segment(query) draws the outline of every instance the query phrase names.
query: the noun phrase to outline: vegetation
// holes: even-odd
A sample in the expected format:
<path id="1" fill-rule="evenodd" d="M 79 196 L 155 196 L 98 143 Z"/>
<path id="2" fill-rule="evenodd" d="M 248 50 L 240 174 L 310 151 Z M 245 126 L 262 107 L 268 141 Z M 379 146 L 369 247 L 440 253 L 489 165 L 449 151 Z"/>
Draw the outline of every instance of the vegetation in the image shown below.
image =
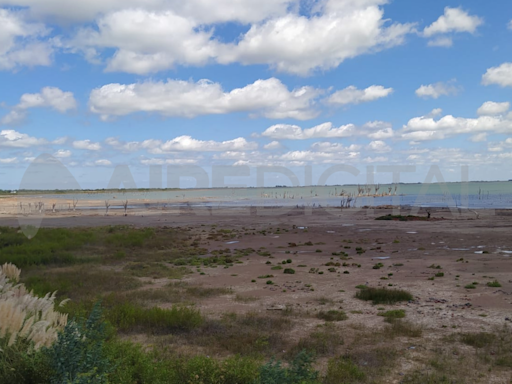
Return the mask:
<path id="1" fill-rule="evenodd" d="M 0 384 L 79 383 L 233 384 L 238 383 L 259 384 L 384 383 L 398 380 L 404 383 L 471 383 L 508 382 L 512 365 L 512 338 L 510 328 L 505 327 L 473 333 L 460 326 L 451 333 L 449 320 L 436 332 L 411 321 L 403 309 L 385 309 L 382 305 L 414 300 L 409 292 L 397 289 L 368 287 L 376 281 L 350 288 L 341 272 L 359 264 L 324 260 L 322 264 L 338 271 L 337 275 L 329 274 L 330 279 L 340 278 L 340 285 L 332 295 L 317 286 L 320 270 L 312 267 L 313 274 L 293 278 L 284 275 L 254 277 L 252 286 L 278 292 L 303 290 L 305 294 L 314 295 L 312 285 L 325 296 L 310 296 L 308 306 L 297 306 L 285 301 L 281 310 L 259 311 L 259 298 L 230 288 L 228 283 L 221 286 L 207 286 L 202 274 L 212 275 L 220 271 L 213 268 L 236 268 L 251 255 L 261 263 L 260 253 L 272 258 L 270 249 L 242 249 L 206 246 L 208 242 L 217 240 L 222 244 L 245 233 L 260 233 L 254 229 L 222 229 L 215 226 L 197 230 L 160 228 L 139 229 L 128 226 L 111 226 L 91 229 L 45 229 L 29 242 L 13 228 L 0 228 L 0 257 L 7 262 L 0 270 Z M 366 310 L 364 302 L 352 307 L 351 300 L 342 300 L 355 293 L 358 299 L 372 302 L 385 322 L 368 329 L 360 321 L 340 323 L 352 312 L 358 319 L 375 316 L 375 310 Z M 248 311 L 241 313 L 221 313 L 214 315 L 198 310 L 208 299 L 219 297 Z M 268 270 L 277 264 L 284 271 L 291 269 L 288 260 L 272 261 L 263 268 Z M 354 239 L 353 253 L 363 250 L 360 244 L 370 244 L 366 239 Z M 34 304 L 22 310 L 17 299 L 22 296 Z M 223 275 L 228 279 L 237 274 L 230 271 Z M 267 229 L 267 235 L 285 230 Z M 495 280 L 486 284 L 493 287 L 500 283 Z M 312 327 L 302 327 L 305 318 Z M 25 295 L 10 295 L 17 290 Z M 44 326 L 37 319 L 48 321 Z M 12 321 L 17 315 L 21 322 Z M 495 277 L 483 276 L 488 281 Z M 375 273 L 375 279 L 384 274 Z"/>
<path id="2" fill-rule="evenodd" d="M 380 304 L 394 304 L 398 302 L 405 301 L 409 301 L 413 299 L 413 295 L 408 292 L 403 290 L 396 289 L 378 288 L 368 287 L 367 289 L 363 289 L 358 291 L 355 296 L 356 298 L 367 301 L 372 301 L 373 305 Z"/>

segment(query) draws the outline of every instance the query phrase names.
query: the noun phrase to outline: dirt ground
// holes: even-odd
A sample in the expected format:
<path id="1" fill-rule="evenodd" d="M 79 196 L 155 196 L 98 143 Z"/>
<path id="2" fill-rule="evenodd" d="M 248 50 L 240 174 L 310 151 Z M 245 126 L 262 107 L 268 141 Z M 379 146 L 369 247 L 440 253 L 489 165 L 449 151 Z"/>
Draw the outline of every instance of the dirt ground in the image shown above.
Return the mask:
<path id="1" fill-rule="evenodd" d="M 374 209 L 296 208 L 173 208 L 129 210 L 126 217 L 122 209 L 111 209 L 106 216 L 104 211 L 59 209 L 54 213 L 47 209 L 43 217 L 37 212 L 12 214 L 17 200 L 10 198 L 0 200 L 0 226 L 30 224 L 54 227 L 99 226 L 125 224 L 139 227 L 162 226 L 188 228 L 201 237 L 201 244 L 210 254 L 213 250 L 254 248 L 268 256 L 251 255 L 240 259 L 244 262 L 228 269 L 204 268 L 204 275 L 194 274 L 184 280 L 210 287 L 229 287 L 243 298 L 237 301 L 221 296 L 200 303 L 201 310 L 212 315 L 228 312 L 283 310 L 286 306 L 306 311 L 319 310 L 318 298 L 327 298 L 351 315 L 346 323 L 380 326 L 382 319 L 376 316 L 378 309 L 369 303 L 354 298 L 355 286 L 362 284 L 370 286 L 387 286 L 408 290 L 416 297 L 413 302 L 398 304 L 393 307 L 406 309 L 410 320 L 430 328 L 462 328 L 467 331 L 486 330 L 512 320 L 512 218 L 507 211 L 479 211 L 431 209 L 431 220 L 400 221 L 378 221 L 375 217 L 392 214 L 427 216 L 427 211 L 395 208 Z M 230 239 L 208 240 L 208 234 L 212 226 L 232 232 Z M 293 261 L 281 270 L 270 270 L 287 258 Z M 503 287 L 493 288 L 485 284 L 497 279 Z M 283 274 L 284 268 L 294 268 L 295 274 Z M 329 271 L 328 262 L 340 263 Z M 465 289 L 472 282 L 477 282 L 475 289 Z M 384 264 L 379 270 L 372 267 L 378 263 Z M 345 252 L 348 256 L 340 258 L 339 252 Z M 435 273 L 444 273 L 443 277 L 435 277 Z M 274 275 L 270 278 L 257 278 L 265 275 Z M 159 286 L 156 278 L 152 286 Z M 272 279 L 272 286 L 265 283 Z M 311 273 L 312 268 L 319 270 Z"/>

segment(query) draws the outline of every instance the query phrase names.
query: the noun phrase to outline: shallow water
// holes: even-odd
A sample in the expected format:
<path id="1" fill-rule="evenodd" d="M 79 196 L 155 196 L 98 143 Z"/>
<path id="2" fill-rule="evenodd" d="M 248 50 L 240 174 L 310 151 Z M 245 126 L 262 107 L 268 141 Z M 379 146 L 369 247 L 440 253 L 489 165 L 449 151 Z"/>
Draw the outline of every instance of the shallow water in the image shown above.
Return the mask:
<path id="1" fill-rule="evenodd" d="M 121 190 L 114 192 L 87 192 L 52 195 L 47 195 L 43 197 L 67 200 L 71 199 L 102 201 L 146 200 L 145 206 L 149 207 L 159 201 L 159 206 L 167 205 L 171 206 L 182 205 L 216 207 L 258 206 L 279 207 L 340 207 L 342 198 L 339 194 L 357 193 L 357 186 L 318 186 L 316 187 L 260 188 L 235 188 L 167 190 L 138 191 L 128 192 Z M 512 182 L 471 182 L 463 183 L 399 184 L 395 195 L 389 196 L 361 196 L 356 199 L 355 206 L 403 205 L 427 207 L 452 207 L 475 208 L 512 208 Z M 382 184 L 379 193 L 388 192 L 388 186 Z"/>

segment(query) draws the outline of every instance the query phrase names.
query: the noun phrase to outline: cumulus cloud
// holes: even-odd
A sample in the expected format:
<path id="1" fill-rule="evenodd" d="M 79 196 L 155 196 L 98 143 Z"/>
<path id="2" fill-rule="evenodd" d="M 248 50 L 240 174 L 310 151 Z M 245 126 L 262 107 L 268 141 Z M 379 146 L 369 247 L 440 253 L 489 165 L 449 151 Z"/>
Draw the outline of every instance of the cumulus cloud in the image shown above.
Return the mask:
<path id="1" fill-rule="evenodd" d="M 307 75 L 316 69 L 324 70 L 335 68 L 345 60 L 362 54 L 381 50 L 402 44 L 406 35 L 414 30 L 413 24 L 398 24 L 387 25 L 383 18 L 384 13 L 380 6 L 388 1 L 376 0 L 368 0 L 363 2 L 326 0 L 316 14 L 309 17 L 297 14 L 290 14 L 253 25 L 237 44 L 230 44 L 220 47 L 219 62 L 224 63 L 240 62 L 244 64 L 267 64 L 279 71 L 303 75 Z"/>
<path id="2" fill-rule="evenodd" d="M 97 16 L 125 9 L 144 9 L 155 12 L 162 11 L 172 11 L 201 23 L 211 23 L 231 21 L 246 23 L 261 21 L 269 17 L 282 15 L 286 13 L 288 8 L 296 4 L 297 0 L 217 0 L 213 1 L 203 0 L 149 0 L 91 0 L 79 2 L 70 2 L 66 0 L 47 0 L 43 1 L 25 0 L 0 0 L 0 5 L 29 7 L 31 16 L 45 20 L 56 20 L 64 23 L 93 21 Z"/>
<path id="3" fill-rule="evenodd" d="M 392 151 L 392 148 L 385 143 L 386 142 L 379 140 L 378 140 L 370 142 L 367 146 L 366 149 L 373 152 L 382 153 L 388 152 Z"/>
<path id="4" fill-rule="evenodd" d="M 203 141 L 195 139 L 189 136 L 180 136 L 163 143 L 154 143 L 159 145 L 152 146 L 149 150 L 152 153 L 166 153 L 178 151 L 216 152 L 217 151 L 240 151 L 257 149 L 257 144 L 253 142 L 249 142 L 244 138 L 239 137 L 235 139 L 219 142 L 212 140 Z"/>
<path id="5" fill-rule="evenodd" d="M 342 138 L 356 136 L 368 136 L 372 138 L 387 138 L 393 136 L 393 129 L 386 123 L 378 121 L 368 123 L 360 127 L 353 124 L 349 124 L 336 127 L 330 122 L 324 123 L 308 129 L 303 129 L 297 125 L 281 124 L 274 125 L 266 129 L 261 135 L 267 137 L 278 140 L 286 139 L 295 140 L 300 140 L 318 138 Z"/>
<path id="6" fill-rule="evenodd" d="M 311 149 L 315 151 L 322 152 L 355 152 L 360 150 L 361 146 L 360 145 L 352 144 L 350 146 L 346 147 L 341 144 L 342 143 L 324 142 L 316 142 L 311 145 Z"/>
<path id="7" fill-rule="evenodd" d="M 512 134 L 512 120 L 509 115 L 486 116 L 484 115 L 477 118 L 471 118 L 455 117 L 451 115 L 446 115 L 436 120 L 433 116 L 427 116 L 417 117 L 410 119 L 403 129 L 400 135 L 400 139 L 410 140 L 414 142 L 429 140 L 438 140 L 460 134 L 473 134 L 471 135 L 495 133 L 506 134 Z M 485 136 L 479 136 L 476 141 L 480 140 Z"/>
<path id="8" fill-rule="evenodd" d="M 508 87 L 506 86 L 512 87 L 512 62 L 504 63 L 497 67 L 492 67 L 488 69 L 482 78 L 482 84 L 487 85 L 496 84 L 502 87 Z"/>
<path id="9" fill-rule="evenodd" d="M 202 65 L 212 62 L 224 64 L 236 63 L 269 65 L 279 71 L 302 75 L 306 75 L 315 70 L 326 70 L 336 67 L 345 60 L 364 54 L 386 49 L 403 43 L 405 36 L 414 30 L 413 24 L 391 24 L 383 18 L 384 12 L 380 6 L 388 2 L 383 0 L 367 0 L 363 2 L 343 1 L 341 6 L 339 0 L 324 0 L 310 15 L 299 14 L 298 0 L 266 0 L 262 1 L 246 0 L 216 2 L 201 0 L 182 2 L 175 1 L 168 7 L 149 6 L 139 7 L 127 6 L 123 9 L 114 9 L 99 16 L 94 27 L 82 27 L 73 38 L 60 40 L 61 46 L 73 52 L 82 52 L 89 61 L 97 63 L 102 63 L 101 53 L 108 49 L 114 49 L 114 55 L 107 59 L 106 70 L 145 74 L 169 69 L 177 65 Z M 250 23 L 250 29 L 235 41 L 222 42 L 216 37 L 214 27 L 217 22 L 232 21 Z"/>
<path id="10" fill-rule="evenodd" d="M 105 159 L 99 159 L 94 162 L 94 165 L 101 166 L 111 166 L 112 164 L 113 163 L 109 160 Z"/>
<path id="11" fill-rule="evenodd" d="M 269 143 L 265 145 L 264 144 L 264 149 L 271 150 L 278 149 L 282 148 L 282 145 L 277 141 L 273 141 Z"/>
<path id="12" fill-rule="evenodd" d="M 31 108 L 42 107 L 49 107 L 59 112 L 64 113 L 77 107 L 77 103 L 72 92 L 65 92 L 55 87 L 44 87 L 39 93 L 31 94 L 28 93 L 21 96 L 20 101 L 16 108 L 24 110 Z"/>
<path id="13" fill-rule="evenodd" d="M 307 150 L 303 151 L 292 151 L 288 152 L 276 157 L 275 160 L 284 162 L 288 163 L 292 165 L 303 165 L 309 163 L 325 164 L 334 163 L 338 163 L 345 162 L 358 159 L 361 153 L 357 152 L 322 152 Z"/>
<path id="14" fill-rule="evenodd" d="M 77 103 L 72 92 L 66 92 L 54 87 L 45 87 L 38 93 L 27 93 L 22 95 L 19 103 L 15 106 L 4 116 L 0 120 L 0 125 L 5 125 L 14 126 L 23 123 L 27 116 L 27 110 L 33 108 L 44 107 L 53 109 L 61 113 L 64 113 L 70 110 L 76 109 Z"/>
<path id="15" fill-rule="evenodd" d="M 0 130 L 0 147 L 26 148 L 34 146 L 44 145 L 48 143 L 47 139 L 37 138 L 33 137 L 26 134 L 21 133 L 14 130 Z"/>
<path id="16" fill-rule="evenodd" d="M 483 24 L 483 19 L 477 16 L 471 16 L 461 8 L 454 8 L 446 7 L 444 10 L 444 14 L 438 18 L 435 22 L 425 28 L 423 32 L 424 36 L 429 37 L 438 34 L 442 34 L 454 32 L 466 32 L 474 34 L 479 26 Z"/>
<path id="17" fill-rule="evenodd" d="M 198 162 L 198 158 L 190 159 L 184 159 L 180 158 L 170 159 L 155 158 L 151 158 L 149 159 L 145 158 L 140 160 L 140 163 L 147 166 L 148 165 L 188 165 L 195 164 Z"/>
<path id="18" fill-rule="evenodd" d="M 433 84 L 425 85 L 421 85 L 415 92 L 418 97 L 425 98 L 432 98 L 436 99 L 442 96 L 446 96 L 453 95 L 457 94 L 459 90 L 454 84 L 453 86 L 454 81 L 447 83 L 440 82 Z"/>
<path id="19" fill-rule="evenodd" d="M 365 89 L 361 90 L 354 86 L 350 86 L 342 90 L 336 92 L 327 98 L 326 103 L 333 105 L 339 105 L 356 104 L 373 101 L 382 98 L 386 97 L 393 92 L 393 88 L 385 88 L 379 85 L 373 85 Z"/>
<path id="20" fill-rule="evenodd" d="M 241 137 L 220 142 L 212 140 L 201 140 L 195 139 L 188 135 L 184 135 L 164 142 L 160 140 L 150 139 L 138 142 L 136 141 L 126 143 L 113 138 L 106 139 L 106 143 L 110 145 L 114 148 L 123 151 L 132 151 L 145 150 L 153 154 L 164 154 L 187 151 L 192 152 L 210 152 L 233 151 L 244 151 L 257 149 L 257 143 L 247 141 L 246 139 Z"/>
<path id="21" fill-rule="evenodd" d="M 488 115 L 493 116 L 503 114 L 508 111 L 510 107 L 510 103 L 508 102 L 496 102 L 488 101 L 483 104 L 476 112 L 480 115 Z"/>
<path id="22" fill-rule="evenodd" d="M 51 61 L 52 49 L 49 43 L 41 41 L 40 38 L 47 35 L 50 31 L 41 23 L 34 23 L 26 21 L 25 14 L 20 11 L 14 11 L 0 8 L 0 70 L 11 70 L 23 66 L 45 66 L 50 65 Z"/>
<path id="23" fill-rule="evenodd" d="M 261 136 L 277 139 L 284 139 L 299 140 L 315 138 L 339 138 L 352 136 L 356 130 L 356 126 L 352 124 L 345 125 L 335 128 L 332 123 L 328 122 L 329 123 L 324 123 L 308 129 L 303 129 L 297 125 L 279 124 L 274 125 L 266 129 Z"/>
<path id="24" fill-rule="evenodd" d="M 103 119 L 113 116 L 121 116 L 137 112 L 157 113 L 166 116 L 192 117 L 210 114 L 222 114 L 236 112 L 248 112 L 253 116 L 262 116 L 270 118 L 292 118 L 304 120 L 317 116 L 318 112 L 313 109 L 316 99 L 322 92 L 311 87 L 302 87 L 290 91 L 281 81 L 275 78 L 264 80 L 258 80 L 244 87 L 227 92 L 223 90 L 221 85 L 207 80 L 201 80 L 197 82 L 176 80 L 168 80 L 164 82 L 148 82 L 124 85 L 120 84 L 109 84 L 93 90 L 90 95 L 89 103 L 91 112 L 101 115 Z"/>
<path id="25" fill-rule="evenodd" d="M 18 110 L 14 109 L 10 111 L 0 119 L 0 125 L 5 125 L 14 126 L 19 125 L 25 121 L 26 117 L 26 112 L 22 110 Z"/>
<path id="26" fill-rule="evenodd" d="M 71 152 L 70 150 L 65 150 L 61 149 L 59 150 L 53 154 L 54 157 L 59 158 L 65 158 L 70 157 L 72 153 Z"/>
<path id="27" fill-rule="evenodd" d="M 78 149 L 94 151 L 98 151 L 102 148 L 100 143 L 94 142 L 89 141 L 91 140 L 79 140 L 73 142 L 72 145 L 74 148 Z"/>

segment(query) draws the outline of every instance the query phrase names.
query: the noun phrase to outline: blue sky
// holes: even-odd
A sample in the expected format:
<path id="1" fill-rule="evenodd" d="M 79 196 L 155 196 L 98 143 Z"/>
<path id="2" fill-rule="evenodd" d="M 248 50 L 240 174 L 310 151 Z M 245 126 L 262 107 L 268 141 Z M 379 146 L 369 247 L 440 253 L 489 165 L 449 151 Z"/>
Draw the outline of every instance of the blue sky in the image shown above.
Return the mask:
<path id="1" fill-rule="evenodd" d="M 439 166 L 446 181 L 461 180 L 461 166 L 469 166 L 470 180 L 512 180 L 512 113 L 510 107 L 512 91 L 512 3 L 507 1 L 375 0 L 151 0 L 93 0 L 76 4 L 63 0 L 0 0 L 0 189 L 17 189 L 28 166 L 41 154 L 51 154 L 69 170 L 83 188 L 106 188 L 116 166 L 129 165 L 138 187 L 148 187 L 150 166 L 162 166 L 162 173 L 175 166 L 202 167 L 209 173 L 216 164 L 249 167 L 252 177 L 239 178 L 238 183 L 256 185 L 255 173 L 258 166 L 282 166 L 291 169 L 304 184 L 304 167 L 313 166 L 313 184 L 322 172 L 333 165 L 348 164 L 361 171 L 357 178 L 339 174 L 329 179 L 330 183 L 365 182 L 368 166 L 413 165 L 417 171 L 401 175 L 401 180 L 408 182 L 424 181 L 430 166 Z M 287 179 L 277 174 L 267 183 L 288 184 Z M 390 173 L 377 173 L 377 182 L 391 182 Z M 52 179 L 40 187 L 59 187 Z M 194 186 L 192 180 L 184 181 L 183 187 Z"/>

